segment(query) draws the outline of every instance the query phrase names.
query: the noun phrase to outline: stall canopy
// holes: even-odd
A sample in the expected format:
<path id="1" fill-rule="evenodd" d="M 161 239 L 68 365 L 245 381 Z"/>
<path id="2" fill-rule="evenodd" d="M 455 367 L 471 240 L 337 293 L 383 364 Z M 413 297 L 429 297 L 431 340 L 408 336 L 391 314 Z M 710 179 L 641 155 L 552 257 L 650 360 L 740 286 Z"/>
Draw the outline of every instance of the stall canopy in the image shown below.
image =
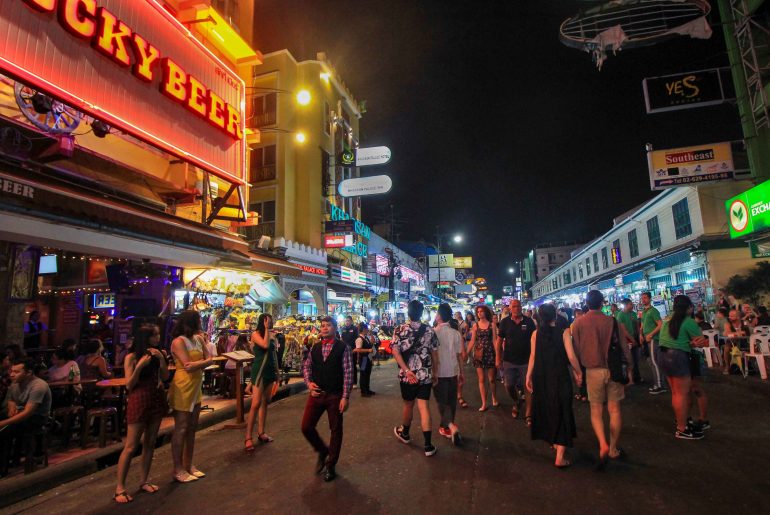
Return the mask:
<path id="1" fill-rule="evenodd" d="M 255 283 L 249 295 L 259 302 L 273 304 L 277 305 L 289 302 L 289 296 L 273 277 L 262 282 Z"/>
<path id="2" fill-rule="evenodd" d="M 634 283 L 632 282 L 642 281 L 645 279 L 645 275 L 644 270 L 639 270 L 641 271 L 634 272 L 623 276 L 623 284 L 626 285 Z"/>

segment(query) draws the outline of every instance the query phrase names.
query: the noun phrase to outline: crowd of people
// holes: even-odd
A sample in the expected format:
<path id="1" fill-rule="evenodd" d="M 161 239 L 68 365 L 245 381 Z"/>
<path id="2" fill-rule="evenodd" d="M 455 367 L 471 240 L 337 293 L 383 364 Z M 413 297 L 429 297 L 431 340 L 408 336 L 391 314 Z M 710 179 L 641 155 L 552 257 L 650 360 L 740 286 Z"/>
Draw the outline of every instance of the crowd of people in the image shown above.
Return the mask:
<path id="1" fill-rule="evenodd" d="M 729 372 L 729 356 L 738 339 L 747 337 L 757 325 L 770 325 L 767 309 L 728 305 L 722 297 L 713 326 L 685 295 L 675 296 L 671 316 L 663 320 L 649 293 L 642 293 L 638 307 L 629 299 L 608 307 L 600 291 L 590 291 L 580 308 L 564 310 L 547 303 L 525 313 L 520 300 L 512 300 L 499 316 L 486 305 L 476 306 L 473 313 L 452 313 L 449 304 L 439 305 L 434 324 L 423 323 L 424 306 L 416 299 L 408 304 L 408 322 L 393 328 L 392 345 L 403 404 L 399 422 L 392 431 L 400 443 L 411 444 L 415 405 L 419 416 L 424 456 L 434 456 L 438 449 L 433 440 L 430 399 L 434 394 L 440 416 L 437 433 L 458 447 L 464 442 L 456 421 L 457 408 L 469 408 L 463 394 L 466 366 L 475 368 L 482 412 L 500 405 L 497 386 L 500 381 L 513 402 L 512 418 L 523 418 L 534 440 L 545 440 L 554 450 L 554 465 L 560 469 L 572 465 L 567 452 L 577 434 L 573 405 L 575 400 L 589 402 L 592 429 L 598 442 L 597 470 L 624 454 L 619 444 L 622 428 L 621 406 L 627 386 L 644 384 L 639 364 L 646 358 L 650 366 L 649 395 L 659 395 L 670 391 L 675 424 L 673 435 L 680 440 L 700 440 L 709 428 L 707 395 L 703 388 L 704 364 L 699 348 L 710 345 L 702 330 L 716 330 L 724 343 L 725 373 Z M 214 353 L 202 330 L 200 314 L 190 309 L 176 318 L 169 354 L 159 347 L 161 332 L 156 324 L 143 324 L 135 328 L 123 365 L 128 393 L 126 414 L 127 432 L 118 464 L 114 500 L 122 504 L 134 500 L 125 487 L 131 459 L 142 445 L 140 490 L 154 494 L 159 487 L 149 480 L 153 453 L 162 417 L 171 411 L 175 422 L 171 442 L 174 481 L 190 483 L 207 475 L 194 465 L 195 436 L 201 409 L 203 370 L 211 365 Z M 326 481 L 334 480 L 343 440 L 343 419 L 356 384 L 363 398 L 375 396 L 369 385 L 377 344 L 366 324 L 354 325 L 350 316 L 339 329 L 335 317 L 324 317 L 320 324 L 320 335 L 308 344 L 302 363 L 302 375 L 309 391 L 300 427 L 317 456 L 316 472 Z M 99 340 L 90 339 L 77 346 L 71 341 L 53 353 L 51 366 L 46 370 L 25 356 L 21 346 L 8 345 L 0 355 L 0 396 L 6 400 L 0 408 L 0 440 L 9 441 L 48 423 L 53 396 L 46 380 L 78 382 L 83 378 L 102 379 L 112 377 Z M 252 353 L 250 391 L 252 400 L 247 419 L 244 448 L 247 453 L 274 440 L 266 431 L 268 405 L 277 388 L 280 375 L 272 316 L 261 314 L 255 331 L 241 345 Z M 316 429 L 325 412 L 331 435 L 327 444 Z M 605 410 L 609 419 L 609 429 L 605 425 Z"/>

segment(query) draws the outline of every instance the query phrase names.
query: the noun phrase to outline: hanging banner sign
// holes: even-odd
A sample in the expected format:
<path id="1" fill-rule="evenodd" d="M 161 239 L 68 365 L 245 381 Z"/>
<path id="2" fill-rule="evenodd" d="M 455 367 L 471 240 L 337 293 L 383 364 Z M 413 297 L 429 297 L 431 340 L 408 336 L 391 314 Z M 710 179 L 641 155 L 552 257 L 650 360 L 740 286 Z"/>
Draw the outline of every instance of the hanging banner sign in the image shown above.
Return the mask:
<path id="1" fill-rule="evenodd" d="M 703 183 L 716 182 L 735 179 L 735 170 L 730 142 L 724 142 L 690 147 L 648 151 L 648 160 L 651 190 L 661 190 L 674 187 Z"/>
<path id="2" fill-rule="evenodd" d="M 377 254 L 375 257 L 376 271 L 378 275 L 383 276 L 390 276 L 390 270 L 389 261 L 388 257 L 380 254 Z"/>
<path id="3" fill-rule="evenodd" d="M 454 254 L 441 254 L 439 255 L 428 255 L 428 266 L 432 268 L 455 267 L 454 262 Z"/>
<path id="4" fill-rule="evenodd" d="M 644 78 L 643 88 L 647 114 L 695 108 L 721 104 L 734 99 L 734 95 L 729 67 L 712 69 L 690 72 L 658 77 Z"/>
<path id="5" fill-rule="evenodd" d="M 390 177 L 386 175 L 380 175 L 376 176 L 348 179 L 341 182 L 338 187 L 339 194 L 344 197 L 351 197 L 373 195 L 383 194 L 389 192 L 392 187 L 392 181 Z"/>
<path id="6" fill-rule="evenodd" d="M 157 0 L 58 0 L 0 1 L 0 25 L 3 37 L 0 43 L 0 69 L 26 85 L 171 154 L 236 184 L 244 184 L 245 161 L 244 112 L 245 85 L 243 80 L 201 43 Z"/>
<path id="7" fill-rule="evenodd" d="M 365 147 L 356 149 L 355 156 L 356 166 L 382 165 L 388 163 L 391 158 L 391 150 L 385 146 L 380 146 L 376 147 Z"/>
<path id="8" fill-rule="evenodd" d="M 472 257 L 454 257 L 454 267 L 460 269 L 469 269 L 473 268 L 473 261 Z"/>

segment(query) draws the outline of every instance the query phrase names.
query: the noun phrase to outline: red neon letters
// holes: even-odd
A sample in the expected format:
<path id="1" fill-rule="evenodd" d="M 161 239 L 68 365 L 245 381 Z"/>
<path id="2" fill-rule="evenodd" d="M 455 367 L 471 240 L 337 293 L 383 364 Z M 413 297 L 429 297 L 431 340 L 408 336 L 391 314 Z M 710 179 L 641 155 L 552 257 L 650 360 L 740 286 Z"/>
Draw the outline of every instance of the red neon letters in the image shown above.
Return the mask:
<path id="1" fill-rule="evenodd" d="M 73 36 L 89 41 L 92 47 L 121 66 L 131 67 L 132 74 L 142 81 L 150 82 L 154 80 L 156 63 L 161 66 L 160 91 L 166 96 L 236 139 L 242 139 L 241 115 L 238 109 L 226 102 L 195 77 L 189 74 L 169 57 L 161 57 L 160 51 L 104 7 L 97 6 L 96 0 L 23 0 L 30 8 L 43 13 L 55 13 L 60 25 Z"/>

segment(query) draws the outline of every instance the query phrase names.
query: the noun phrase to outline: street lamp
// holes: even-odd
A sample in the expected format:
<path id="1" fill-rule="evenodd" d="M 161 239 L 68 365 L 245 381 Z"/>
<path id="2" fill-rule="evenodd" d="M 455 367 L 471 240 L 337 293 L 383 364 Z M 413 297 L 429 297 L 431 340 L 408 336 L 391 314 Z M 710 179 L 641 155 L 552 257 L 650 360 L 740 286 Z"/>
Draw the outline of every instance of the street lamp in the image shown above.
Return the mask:
<path id="1" fill-rule="evenodd" d="M 515 273 L 514 272 L 514 268 L 513 267 L 509 267 L 508 269 L 508 273 L 511 274 Z"/>
<path id="2" fill-rule="evenodd" d="M 309 91 L 303 89 L 298 92 L 296 96 L 297 103 L 300 105 L 305 106 L 309 104 L 311 100 L 311 95 Z"/>
<path id="3" fill-rule="evenodd" d="M 305 143 L 306 139 L 306 135 L 302 132 L 298 132 L 295 134 L 295 138 L 296 142 L 301 144 Z"/>
<path id="4" fill-rule="evenodd" d="M 453 237 L 453 241 L 456 243 L 460 243 L 464 240 L 463 239 L 462 235 L 458 234 Z"/>

